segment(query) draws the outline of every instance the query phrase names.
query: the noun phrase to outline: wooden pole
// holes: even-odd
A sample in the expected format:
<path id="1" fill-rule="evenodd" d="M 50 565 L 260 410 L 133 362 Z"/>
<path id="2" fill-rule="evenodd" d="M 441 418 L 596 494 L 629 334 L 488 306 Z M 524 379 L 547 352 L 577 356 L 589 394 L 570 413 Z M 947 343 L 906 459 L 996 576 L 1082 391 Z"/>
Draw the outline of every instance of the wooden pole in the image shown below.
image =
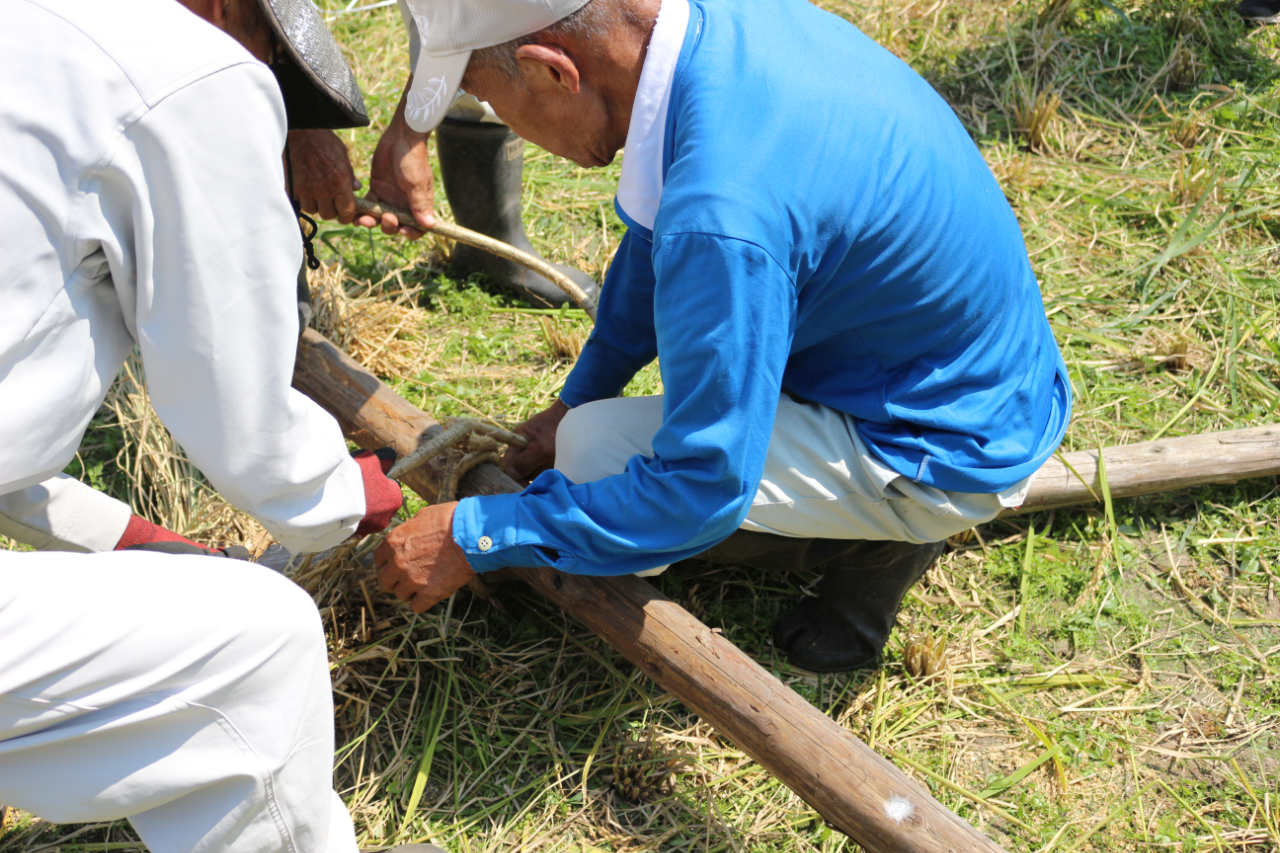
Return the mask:
<path id="1" fill-rule="evenodd" d="M 639 578 L 629 576 L 605 578 L 563 574 L 550 569 L 516 569 L 518 576 L 603 638 L 639 668 L 709 722 L 807 802 L 832 825 L 873 853 L 999 853 L 1003 849 L 940 804 L 922 787 L 767 672 L 746 654 Z M 442 430 L 432 418 L 409 404 L 316 332 L 308 328 L 301 341 L 293 384 L 336 416 L 348 437 L 365 448 L 391 446 L 402 456 Z M 462 495 L 509 493 L 521 488 L 495 466 L 485 464 L 466 475 L 459 486 Z M 437 495 L 442 473 L 435 459 L 405 475 L 404 482 L 429 501 Z"/>
<path id="2" fill-rule="evenodd" d="M 1107 484 L 1112 500 L 1208 484 L 1233 483 L 1246 478 L 1280 475 L 1280 424 L 1259 427 L 1195 435 L 1107 448 L 1102 451 Z M 1053 457 L 1040 469 L 1022 506 L 1007 513 L 1031 511 L 1103 500 L 1102 473 L 1098 463 L 1099 449 L 1068 453 Z"/>

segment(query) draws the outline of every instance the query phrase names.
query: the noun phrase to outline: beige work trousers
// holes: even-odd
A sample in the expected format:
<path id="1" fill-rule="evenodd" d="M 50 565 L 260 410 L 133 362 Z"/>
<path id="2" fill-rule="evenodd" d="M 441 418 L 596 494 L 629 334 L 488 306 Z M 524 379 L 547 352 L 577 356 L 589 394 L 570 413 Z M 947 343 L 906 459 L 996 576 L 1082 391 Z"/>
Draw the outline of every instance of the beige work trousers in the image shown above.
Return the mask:
<path id="1" fill-rule="evenodd" d="M 1004 508 L 1020 505 L 1030 486 L 1031 477 L 996 495 L 950 492 L 914 482 L 894 472 L 874 456 L 858 434 L 854 418 L 820 404 L 798 400 L 785 393 L 780 398 L 762 478 L 742 529 L 793 537 L 900 541 L 916 543 L 937 542 L 992 519 Z M 570 409 L 557 429 L 556 468 L 575 482 L 590 482 L 622 472 L 632 455 L 652 456 L 652 440 L 663 420 L 663 396 L 605 399 Z M 641 574 L 657 574 L 664 567 Z"/>

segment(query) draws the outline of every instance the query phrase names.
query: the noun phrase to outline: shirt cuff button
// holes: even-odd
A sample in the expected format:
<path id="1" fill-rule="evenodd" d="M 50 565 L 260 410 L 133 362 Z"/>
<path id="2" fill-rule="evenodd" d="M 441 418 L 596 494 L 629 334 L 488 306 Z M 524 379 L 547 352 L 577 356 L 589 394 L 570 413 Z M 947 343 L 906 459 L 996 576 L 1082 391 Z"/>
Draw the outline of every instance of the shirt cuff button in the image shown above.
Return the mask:
<path id="1" fill-rule="evenodd" d="M 488 535 L 480 537 L 477 543 L 479 550 L 483 552 L 489 551 L 493 546 L 493 541 Z"/>

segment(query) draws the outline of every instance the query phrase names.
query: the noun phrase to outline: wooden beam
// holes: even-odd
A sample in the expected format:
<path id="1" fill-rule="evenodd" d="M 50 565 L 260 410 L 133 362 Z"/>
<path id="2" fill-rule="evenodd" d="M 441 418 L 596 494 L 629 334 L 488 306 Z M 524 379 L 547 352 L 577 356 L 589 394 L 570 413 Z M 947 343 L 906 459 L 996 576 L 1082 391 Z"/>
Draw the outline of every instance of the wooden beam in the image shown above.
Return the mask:
<path id="1" fill-rule="evenodd" d="M 1280 475 L 1280 425 L 1266 425 L 1252 428 L 1218 432 L 1105 448 L 1102 453 L 1108 487 L 1113 500 L 1210 484 L 1233 483 L 1246 478 Z M 1102 478 L 1098 462 L 1099 450 L 1087 450 L 1053 456 L 1040 470 L 1022 507 L 1008 512 L 1025 512 L 1102 500 Z"/>
<path id="2" fill-rule="evenodd" d="M 606 578 L 564 574 L 550 569 L 516 569 L 522 579 L 576 618 L 715 727 L 813 807 L 828 822 L 873 853 L 999 853 L 1003 849 L 936 801 L 929 792 L 770 674 L 746 654 L 639 578 L 628 576 Z M 300 342 L 294 385 L 332 413 L 352 440 L 366 448 L 391 446 L 402 456 L 442 429 L 431 417 L 415 408 L 313 330 L 308 329 Z M 459 489 L 465 495 L 509 493 L 521 488 L 494 465 L 483 465 L 464 476 Z M 429 501 L 436 496 L 442 473 L 433 461 L 405 475 L 404 482 Z"/>

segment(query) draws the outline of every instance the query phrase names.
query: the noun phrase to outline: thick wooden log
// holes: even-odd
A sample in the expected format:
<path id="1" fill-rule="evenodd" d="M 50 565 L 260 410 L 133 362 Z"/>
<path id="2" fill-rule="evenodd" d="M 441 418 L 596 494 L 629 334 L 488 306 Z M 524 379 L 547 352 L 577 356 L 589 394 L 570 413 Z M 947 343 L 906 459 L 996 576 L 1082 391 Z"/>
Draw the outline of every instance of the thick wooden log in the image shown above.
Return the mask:
<path id="1" fill-rule="evenodd" d="M 1280 475 L 1280 424 L 1260 427 L 1195 435 L 1107 448 L 1102 451 L 1107 483 L 1112 499 L 1132 497 L 1208 484 L 1233 483 L 1246 478 Z M 1074 452 L 1051 458 L 1039 471 L 1026 500 L 1016 513 L 1097 501 L 1102 499 L 1102 481 L 1097 450 Z"/>
<path id="2" fill-rule="evenodd" d="M 518 576 L 603 638 L 669 692 L 678 697 L 806 801 L 833 826 L 873 853 L 958 853 L 963 850 L 996 853 L 1002 849 L 935 800 L 924 788 L 784 685 L 744 653 L 638 577 L 605 578 L 570 575 L 547 569 L 518 569 Z M 404 455 L 442 428 L 430 417 L 409 404 L 313 330 L 307 330 L 300 343 L 294 385 L 335 415 L 349 437 L 365 448 L 391 446 Z M 482 465 L 463 478 L 460 491 L 464 495 L 508 493 L 521 488 L 494 465 Z M 405 483 L 429 500 L 435 497 L 440 481 L 440 469 L 430 462 L 406 475 Z"/>

